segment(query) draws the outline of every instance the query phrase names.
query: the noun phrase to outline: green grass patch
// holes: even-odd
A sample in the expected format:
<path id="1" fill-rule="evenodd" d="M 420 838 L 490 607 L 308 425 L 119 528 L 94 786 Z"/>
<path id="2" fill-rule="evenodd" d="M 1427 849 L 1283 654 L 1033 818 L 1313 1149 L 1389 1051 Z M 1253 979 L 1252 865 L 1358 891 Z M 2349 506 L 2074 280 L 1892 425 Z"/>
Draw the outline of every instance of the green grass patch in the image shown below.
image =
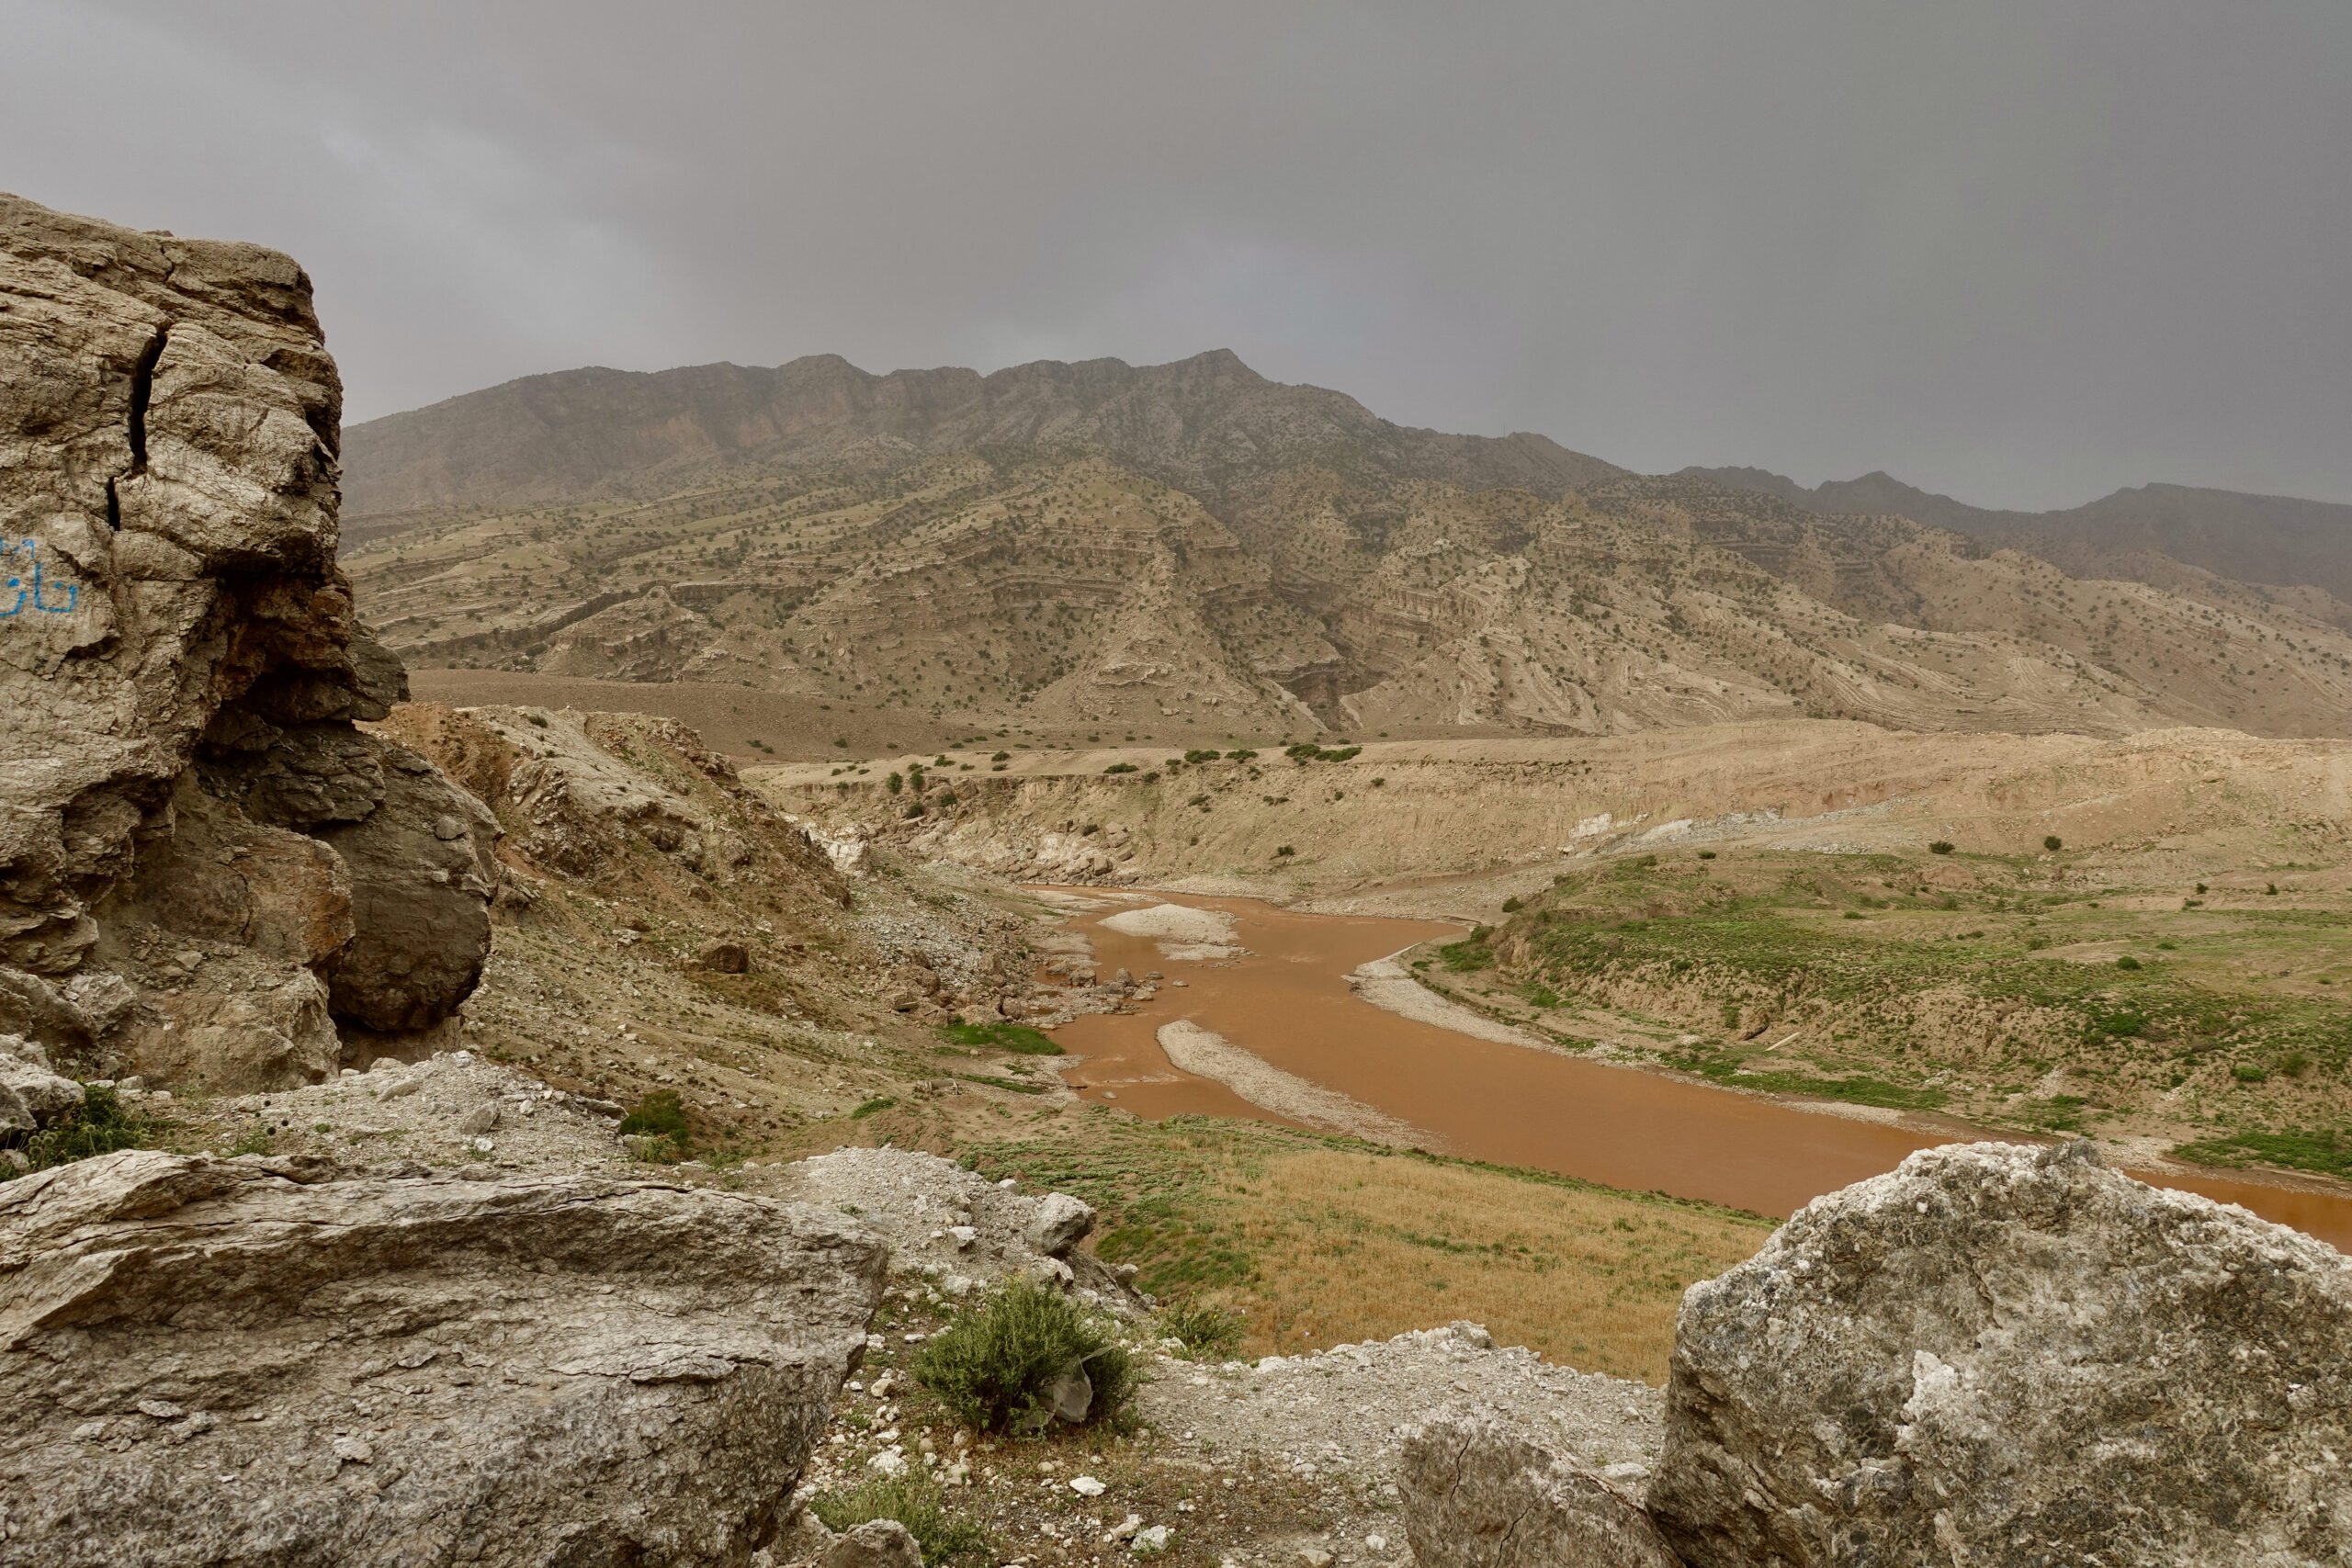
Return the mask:
<path id="1" fill-rule="evenodd" d="M 850 1112 L 851 1119 L 865 1119 L 898 1105 L 898 1100 L 890 1097 L 879 1097 L 866 1100 L 856 1107 Z"/>
<path id="2" fill-rule="evenodd" d="M 18 1149 L 28 1161 L 25 1172 L 14 1172 L 7 1165 L 0 1165 L 0 1180 L 13 1174 L 27 1174 L 114 1152 L 152 1145 L 155 1131 L 151 1122 L 126 1109 L 113 1089 L 85 1085 L 84 1104 L 45 1128 L 32 1132 Z"/>
<path id="3" fill-rule="evenodd" d="M 2179 1145 L 2170 1151 L 2174 1157 L 2201 1165 L 2239 1168 L 2256 1161 L 2345 1178 L 2352 1178 L 2352 1135 L 2328 1130 L 2321 1133 L 2244 1134 Z"/>
<path id="4" fill-rule="evenodd" d="M 953 1044 L 992 1047 L 1022 1055 L 1057 1056 L 1065 1054 L 1062 1047 L 1040 1031 L 1010 1022 L 974 1024 L 958 1018 L 938 1027 L 940 1035 Z"/>
<path id="5" fill-rule="evenodd" d="M 822 1492 L 808 1500 L 811 1511 L 830 1529 L 842 1534 L 878 1518 L 895 1520 L 915 1538 L 926 1565 L 968 1557 L 986 1559 L 989 1543 L 985 1531 L 972 1522 L 956 1518 L 948 1511 L 943 1491 L 925 1476 L 911 1472 L 897 1478 L 875 1478 L 850 1489 Z"/>

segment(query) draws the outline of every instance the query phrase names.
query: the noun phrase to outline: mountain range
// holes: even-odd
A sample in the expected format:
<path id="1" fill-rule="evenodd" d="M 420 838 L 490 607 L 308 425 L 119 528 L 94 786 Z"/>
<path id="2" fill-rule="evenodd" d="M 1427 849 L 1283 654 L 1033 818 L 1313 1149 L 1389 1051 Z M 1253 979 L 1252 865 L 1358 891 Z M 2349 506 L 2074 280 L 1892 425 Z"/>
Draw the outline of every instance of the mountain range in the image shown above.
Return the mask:
<path id="1" fill-rule="evenodd" d="M 379 634 L 414 664 L 739 686 L 1043 734 L 1115 728 L 1168 736 L 1492 732 L 1594 734 L 1739 719 L 1838 716 L 1905 728 L 2129 732 L 2184 722 L 2290 735 L 2352 732 L 2352 615 L 2339 506 L 2154 486 L 2063 513 L 1984 513 L 1880 476 L 1810 490 L 1758 469 L 1639 475 L 1536 435 L 1463 436 L 1395 425 L 1338 391 L 1272 382 L 1222 350 L 1156 367 L 1109 361 L 868 374 L 835 356 L 641 374 L 594 368 L 532 378 L 348 429 L 345 436 L 345 565 Z"/>

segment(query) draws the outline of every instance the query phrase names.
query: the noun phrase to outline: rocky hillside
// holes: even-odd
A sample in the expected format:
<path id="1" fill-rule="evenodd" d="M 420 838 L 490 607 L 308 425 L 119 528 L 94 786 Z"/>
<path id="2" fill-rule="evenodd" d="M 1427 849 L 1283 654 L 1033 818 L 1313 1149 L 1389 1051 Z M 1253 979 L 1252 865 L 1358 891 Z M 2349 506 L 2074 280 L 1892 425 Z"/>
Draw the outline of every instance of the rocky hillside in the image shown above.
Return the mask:
<path id="1" fill-rule="evenodd" d="M 813 703 L 1070 739 L 1110 729 L 1161 740 L 1339 732 L 1587 734 L 1814 715 L 1911 728 L 2120 733 L 2182 722 L 2291 736 L 2352 729 L 2352 611 L 2321 591 L 2259 589 L 2162 557 L 2097 578 L 1901 516 L 1843 517 L 1715 477 L 1637 477 L 1527 435 L 1494 441 L 1397 428 L 1335 392 L 1269 382 L 1222 353 L 1165 367 L 1031 365 L 989 377 L 948 369 L 871 377 L 834 358 L 640 376 L 590 370 L 518 382 L 352 431 L 345 482 L 356 504 L 411 508 L 362 523 L 345 555 L 371 625 L 413 665 L 754 689 Z"/>
<path id="2" fill-rule="evenodd" d="M 2170 588 L 2204 575 L 2282 590 L 2308 608 L 2322 602 L 2313 593 L 2352 602 L 2352 506 L 2284 497 L 2165 484 L 2124 488 L 2083 506 L 2041 513 L 1984 509 L 1918 489 L 1881 472 L 1809 488 L 1764 468 L 1691 468 L 1680 475 L 1764 493 L 1827 516 L 1901 515 L 1994 545 L 2038 555 L 2077 575 L 2138 580 Z M 2341 606 L 2326 606 L 2335 625 L 2347 625 Z"/>

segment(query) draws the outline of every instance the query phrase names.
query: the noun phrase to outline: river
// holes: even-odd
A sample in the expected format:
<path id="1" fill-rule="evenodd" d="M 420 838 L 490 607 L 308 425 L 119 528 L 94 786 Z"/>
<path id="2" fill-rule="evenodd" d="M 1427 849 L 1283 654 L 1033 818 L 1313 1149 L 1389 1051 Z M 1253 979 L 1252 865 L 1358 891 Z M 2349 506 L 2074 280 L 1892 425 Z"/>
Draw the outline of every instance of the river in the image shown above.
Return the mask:
<path id="1" fill-rule="evenodd" d="M 1942 1143 L 2021 1135 L 1979 1130 L 1945 1118 L 1906 1117 L 1893 1122 L 1821 1111 L 1676 1077 L 1480 1038 L 1382 1009 L 1358 998 L 1346 978 L 1362 964 L 1460 928 L 1434 922 L 1295 912 L 1250 899 L 1153 895 L 1154 900 L 1227 916 L 1243 954 L 1207 962 L 1170 955 L 1161 941 L 1101 925 L 1134 905 L 1107 905 L 1076 916 L 1069 924 L 1091 942 L 1101 973 L 1165 974 L 1156 996 L 1120 1014 L 1082 1016 L 1053 1032 L 1064 1048 L 1083 1057 L 1067 1075 L 1085 1100 L 1109 1100 L 1148 1119 L 1189 1111 L 1330 1128 L 1327 1102 L 1353 1101 L 1370 1126 L 1408 1129 L 1430 1151 L 1545 1169 L 1630 1190 L 1657 1190 L 1783 1217 L 1814 1197 L 1891 1168 L 1911 1151 Z M 2203 1192 L 2352 1250 L 2352 1198 L 2254 1180 L 2133 1171 L 2148 1181 Z M 1291 1099 L 1250 1085 L 1255 1104 L 1221 1082 L 1179 1069 L 1159 1040 L 1162 1027 L 1177 1022 L 1210 1032 L 1299 1084 Z"/>

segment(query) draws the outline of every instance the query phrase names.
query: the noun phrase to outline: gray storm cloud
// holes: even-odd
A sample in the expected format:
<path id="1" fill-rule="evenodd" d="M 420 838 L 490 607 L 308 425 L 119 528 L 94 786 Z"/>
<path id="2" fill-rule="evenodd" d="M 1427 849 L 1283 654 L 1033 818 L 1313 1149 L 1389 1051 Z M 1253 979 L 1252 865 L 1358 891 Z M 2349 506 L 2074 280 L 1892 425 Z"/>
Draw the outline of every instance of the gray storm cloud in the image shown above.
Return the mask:
<path id="1" fill-rule="evenodd" d="M 51 205 L 151 227 L 262 240 L 296 253 L 313 273 L 358 419 L 535 372 L 597 362 L 638 368 L 837 352 L 869 368 L 1113 355 L 1145 363 L 1228 346 L 1266 375 L 1341 388 L 1389 418 L 1459 431 L 1536 430 L 1630 467 L 1757 463 L 1812 480 L 1880 468 L 1984 505 L 2070 505 L 2120 484 L 2163 479 L 2352 501 L 2352 318 L 2342 284 L 2352 236 L 2352 10 L 2336 0 L 2095 0 L 1939 6 L 1685 0 L 1513 6 L 944 4 L 618 6 L 582 0 L 329 7 L 264 1 L 0 0 L 13 70 L 0 109 L 0 185 Z"/>

